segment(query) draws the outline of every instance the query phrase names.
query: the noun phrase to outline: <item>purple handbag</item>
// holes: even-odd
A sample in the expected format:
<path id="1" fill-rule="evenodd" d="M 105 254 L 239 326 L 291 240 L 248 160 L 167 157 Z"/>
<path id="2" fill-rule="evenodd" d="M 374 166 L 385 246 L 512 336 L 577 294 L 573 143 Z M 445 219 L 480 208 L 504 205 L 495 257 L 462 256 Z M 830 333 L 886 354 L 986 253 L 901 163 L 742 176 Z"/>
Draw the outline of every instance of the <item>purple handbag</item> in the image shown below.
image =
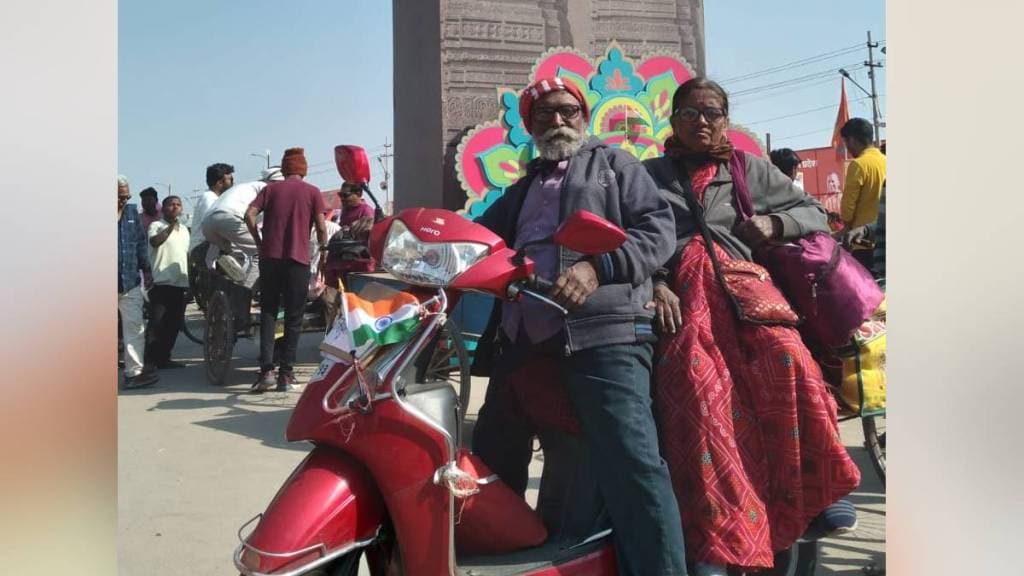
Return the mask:
<path id="1" fill-rule="evenodd" d="M 791 242 L 765 244 L 756 251 L 754 259 L 764 266 L 795 309 L 803 316 L 802 333 L 817 343 L 833 348 L 847 344 L 855 331 L 881 304 L 884 294 L 868 270 L 826 232 L 814 232 Z M 742 219 L 747 220 L 755 213 L 746 180 L 746 164 L 743 152 L 735 151 L 730 164 L 734 185 L 736 204 Z"/>

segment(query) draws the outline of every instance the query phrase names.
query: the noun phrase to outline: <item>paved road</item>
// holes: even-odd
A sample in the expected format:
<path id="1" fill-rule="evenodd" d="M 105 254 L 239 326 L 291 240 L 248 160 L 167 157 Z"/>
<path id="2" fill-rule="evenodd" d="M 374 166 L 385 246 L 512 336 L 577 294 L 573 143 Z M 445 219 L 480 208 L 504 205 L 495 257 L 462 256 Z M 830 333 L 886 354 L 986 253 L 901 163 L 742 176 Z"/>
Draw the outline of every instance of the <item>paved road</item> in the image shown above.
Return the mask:
<path id="1" fill-rule="evenodd" d="M 160 386 L 136 391 L 120 391 L 118 406 L 118 549 L 120 574 L 124 576 L 215 576 L 237 573 L 230 562 L 239 526 L 263 510 L 287 475 L 309 450 L 309 444 L 289 444 L 284 441 L 284 429 L 299 392 L 247 395 L 248 386 L 256 377 L 256 344 L 242 339 L 236 348 L 235 366 L 224 389 L 206 384 L 201 348 L 181 337 L 175 349 L 176 357 L 189 365 L 183 369 L 163 371 Z M 821 575 L 864 575 L 862 568 L 871 562 L 885 568 L 885 494 L 861 447 L 859 420 L 843 424 L 842 435 L 863 472 L 862 488 L 851 497 L 860 512 L 860 527 L 854 535 L 823 542 Z M 319 363 L 316 333 L 303 334 L 299 352 L 298 381 L 303 382 Z M 468 421 L 473 419 L 483 397 L 484 381 L 475 379 Z M 535 460 L 531 469 L 534 486 L 540 474 L 541 460 Z M 533 501 L 537 494 L 532 490 L 527 496 Z"/>

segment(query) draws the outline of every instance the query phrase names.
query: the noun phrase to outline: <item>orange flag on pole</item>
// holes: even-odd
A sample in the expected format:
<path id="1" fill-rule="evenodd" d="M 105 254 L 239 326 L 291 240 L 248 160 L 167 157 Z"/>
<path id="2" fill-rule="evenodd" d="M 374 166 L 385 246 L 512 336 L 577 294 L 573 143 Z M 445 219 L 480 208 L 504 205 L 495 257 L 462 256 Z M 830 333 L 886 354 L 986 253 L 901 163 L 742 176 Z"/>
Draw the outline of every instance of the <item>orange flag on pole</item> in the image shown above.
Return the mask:
<path id="1" fill-rule="evenodd" d="M 836 158 L 842 161 L 846 159 L 846 150 L 845 145 L 840 135 L 840 131 L 843 126 L 850 118 L 847 97 L 845 89 L 845 77 L 841 85 L 841 99 L 833 134 L 831 146 L 836 152 Z"/>

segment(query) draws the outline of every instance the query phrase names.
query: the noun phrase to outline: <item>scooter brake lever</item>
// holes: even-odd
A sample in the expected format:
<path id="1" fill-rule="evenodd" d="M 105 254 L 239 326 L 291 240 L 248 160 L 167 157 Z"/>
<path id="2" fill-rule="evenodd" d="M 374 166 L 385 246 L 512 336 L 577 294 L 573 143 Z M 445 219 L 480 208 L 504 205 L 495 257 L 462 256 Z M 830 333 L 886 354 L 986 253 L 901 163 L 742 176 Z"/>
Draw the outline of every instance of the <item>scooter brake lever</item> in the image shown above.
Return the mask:
<path id="1" fill-rule="evenodd" d="M 565 308 L 546 296 L 540 294 L 529 289 L 522 289 L 520 293 L 527 295 L 536 299 L 558 310 L 563 316 L 567 316 L 570 312 Z"/>

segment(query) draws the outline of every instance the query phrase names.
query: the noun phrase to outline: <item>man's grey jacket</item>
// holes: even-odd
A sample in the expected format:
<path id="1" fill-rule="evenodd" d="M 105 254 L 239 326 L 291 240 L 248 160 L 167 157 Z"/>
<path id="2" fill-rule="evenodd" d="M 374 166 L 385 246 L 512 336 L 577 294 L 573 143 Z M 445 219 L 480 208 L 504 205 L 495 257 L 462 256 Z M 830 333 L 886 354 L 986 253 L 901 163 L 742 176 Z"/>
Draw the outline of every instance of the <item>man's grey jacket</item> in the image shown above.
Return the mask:
<path id="1" fill-rule="evenodd" d="M 626 242 L 615 251 L 593 258 L 600 285 L 581 307 L 569 313 L 565 325 L 566 354 L 598 346 L 652 340 L 651 320 L 654 312 L 644 307 L 652 298 L 651 276 L 672 255 L 675 245 L 675 224 L 671 208 L 642 164 L 628 152 L 610 147 L 591 136 L 570 160 L 562 185 L 559 222 L 579 209 L 587 210 L 623 228 L 627 234 Z M 514 246 L 518 217 L 527 193 L 543 162 L 535 160 L 527 167 L 527 174 L 513 185 L 476 221 L 502 237 L 508 246 Z M 586 257 L 581 254 L 560 246 L 559 253 L 559 274 Z"/>

